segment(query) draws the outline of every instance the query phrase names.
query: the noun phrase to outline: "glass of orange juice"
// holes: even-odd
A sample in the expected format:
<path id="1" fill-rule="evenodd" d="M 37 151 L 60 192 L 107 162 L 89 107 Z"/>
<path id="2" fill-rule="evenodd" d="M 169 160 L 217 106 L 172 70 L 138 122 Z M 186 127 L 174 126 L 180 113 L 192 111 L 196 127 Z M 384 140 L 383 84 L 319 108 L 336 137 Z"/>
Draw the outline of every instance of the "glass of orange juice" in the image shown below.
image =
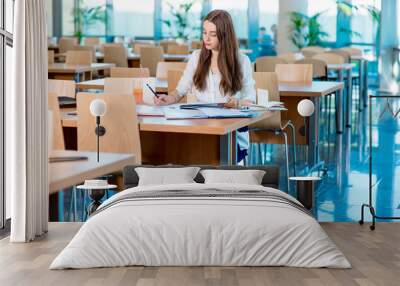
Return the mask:
<path id="1" fill-rule="evenodd" d="M 136 104 L 140 104 L 143 103 L 143 96 L 142 85 L 142 81 L 139 79 L 134 79 L 134 88 L 133 95 L 134 95 L 136 100 Z"/>

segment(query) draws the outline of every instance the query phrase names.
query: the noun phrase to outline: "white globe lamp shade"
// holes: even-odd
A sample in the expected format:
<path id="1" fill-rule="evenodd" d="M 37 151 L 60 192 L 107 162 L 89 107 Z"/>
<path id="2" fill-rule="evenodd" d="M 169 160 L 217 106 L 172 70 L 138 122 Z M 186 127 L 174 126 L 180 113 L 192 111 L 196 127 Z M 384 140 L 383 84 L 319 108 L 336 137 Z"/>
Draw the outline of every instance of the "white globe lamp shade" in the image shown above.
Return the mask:
<path id="1" fill-rule="evenodd" d="M 314 112 L 314 104 L 311 100 L 307 99 L 302 99 L 298 104 L 297 109 L 299 114 L 303 117 L 307 117 L 311 116 Z"/>
<path id="2" fill-rule="evenodd" d="M 92 101 L 90 105 L 90 111 L 93 116 L 104 116 L 105 112 L 106 114 L 107 107 L 106 103 L 104 100 L 98 99 L 96 99 Z"/>

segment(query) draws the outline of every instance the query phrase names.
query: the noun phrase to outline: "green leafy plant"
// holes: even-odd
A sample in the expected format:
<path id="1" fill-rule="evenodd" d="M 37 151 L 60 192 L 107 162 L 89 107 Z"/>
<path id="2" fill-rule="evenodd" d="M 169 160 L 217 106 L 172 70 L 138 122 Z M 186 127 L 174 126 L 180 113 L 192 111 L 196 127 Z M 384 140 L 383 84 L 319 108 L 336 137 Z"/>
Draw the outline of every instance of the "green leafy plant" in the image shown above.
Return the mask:
<path id="1" fill-rule="evenodd" d="M 291 24 L 290 29 L 290 38 L 293 44 L 299 49 L 300 49 L 306 46 L 315 45 L 319 45 L 325 37 L 329 36 L 322 28 L 319 22 L 319 18 L 323 12 L 317 13 L 312 16 L 308 16 L 304 14 L 297 12 L 290 12 L 290 20 Z"/>
<path id="2" fill-rule="evenodd" d="M 84 6 L 82 0 L 78 0 L 78 5 L 74 7 L 73 12 L 74 31 L 75 31 L 74 35 L 78 38 L 78 42 L 82 38 L 84 31 L 90 27 L 95 25 L 99 23 L 105 23 L 106 19 L 106 11 L 107 5 L 101 6 L 90 7 Z"/>
<path id="3" fill-rule="evenodd" d="M 190 17 L 190 12 L 193 6 L 197 1 L 195 0 L 189 2 L 181 3 L 176 7 L 169 2 L 167 2 L 169 9 L 170 14 L 172 15 L 172 19 L 161 19 L 162 23 L 168 27 L 170 36 L 179 39 L 188 40 L 190 35 L 192 31 L 200 29 L 198 26 L 191 26 L 189 21 Z"/>

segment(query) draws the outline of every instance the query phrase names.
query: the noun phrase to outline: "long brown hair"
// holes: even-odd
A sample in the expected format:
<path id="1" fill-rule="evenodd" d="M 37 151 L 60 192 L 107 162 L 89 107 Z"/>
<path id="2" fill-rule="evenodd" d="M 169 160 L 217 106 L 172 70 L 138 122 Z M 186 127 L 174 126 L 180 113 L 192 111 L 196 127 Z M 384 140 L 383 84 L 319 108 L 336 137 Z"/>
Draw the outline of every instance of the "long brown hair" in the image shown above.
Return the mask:
<path id="1" fill-rule="evenodd" d="M 242 71 L 238 57 L 238 44 L 230 14 L 223 10 L 212 10 L 204 19 L 205 22 L 207 20 L 216 25 L 217 33 L 217 37 L 219 42 L 218 63 L 218 68 L 221 74 L 220 89 L 226 94 L 232 95 L 241 90 L 243 85 L 242 80 Z M 204 45 L 202 46 L 196 71 L 193 79 L 195 87 L 199 90 L 204 90 L 206 86 L 206 78 L 210 70 L 212 53 L 211 50 L 206 49 Z"/>

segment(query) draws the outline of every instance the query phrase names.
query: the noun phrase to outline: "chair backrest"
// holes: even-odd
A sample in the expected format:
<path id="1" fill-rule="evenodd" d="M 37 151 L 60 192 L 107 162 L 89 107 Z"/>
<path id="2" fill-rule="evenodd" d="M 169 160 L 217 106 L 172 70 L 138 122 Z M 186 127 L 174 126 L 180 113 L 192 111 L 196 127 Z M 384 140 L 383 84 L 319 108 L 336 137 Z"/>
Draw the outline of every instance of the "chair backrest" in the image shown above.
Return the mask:
<path id="1" fill-rule="evenodd" d="M 132 95 L 134 91 L 134 82 L 135 81 L 130 78 L 120 78 L 113 77 L 109 78 L 105 78 L 104 81 L 104 91 L 105 93 L 118 94 L 128 94 Z"/>
<path id="2" fill-rule="evenodd" d="M 54 50 L 48 50 L 48 64 L 53 64 L 55 62 L 54 55 Z"/>
<path id="3" fill-rule="evenodd" d="M 321 53 L 314 56 L 313 59 L 321 60 L 323 61 L 327 64 L 341 64 L 345 63 L 345 58 L 339 55 L 334 53 L 327 52 L 325 53 Z"/>
<path id="4" fill-rule="evenodd" d="M 299 52 L 295 53 L 289 53 L 279 54 L 278 57 L 283 59 L 288 63 L 293 63 L 299 60 L 304 59 L 304 55 L 302 53 L 298 53 Z"/>
<path id="5" fill-rule="evenodd" d="M 117 45 L 119 44 L 115 45 L 104 45 L 104 62 L 107 63 L 113 63 L 118 67 L 128 67 L 128 58 L 126 48 L 122 45 Z"/>
<path id="6" fill-rule="evenodd" d="M 278 64 L 286 64 L 287 62 L 286 60 L 275 56 L 264 56 L 256 59 L 255 66 L 256 73 L 257 72 L 275 72 L 275 66 Z"/>
<path id="7" fill-rule="evenodd" d="M 59 97 L 66 97 L 75 98 L 75 93 L 76 85 L 74 81 L 72 80 L 64 80 L 48 79 L 48 92 L 54 93 Z"/>
<path id="8" fill-rule="evenodd" d="M 63 37 L 59 39 L 59 52 L 61 53 L 65 53 L 69 50 L 72 50 L 74 46 L 78 44 L 78 42 L 77 38 L 73 37 Z"/>
<path id="9" fill-rule="evenodd" d="M 87 46 L 99 46 L 100 44 L 100 38 L 96 37 L 88 37 L 84 39 L 84 45 Z"/>
<path id="10" fill-rule="evenodd" d="M 163 49 L 160 47 L 142 47 L 141 50 L 140 59 L 140 63 L 141 67 L 149 68 L 150 72 L 150 76 L 154 76 L 156 75 L 157 65 L 159 62 L 163 62 L 164 61 L 163 56 Z"/>
<path id="11" fill-rule="evenodd" d="M 197 41 L 192 41 L 191 44 L 191 49 L 201 49 L 203 44 L 203 41 L 199 40 L 195 40 Z"/>
<path id="12" fill-rule="evenodd" d="M 77 45 L 73 47 L 73 50 L 76 51 L 90 51 L 92 54 L 92 62 L 97 62 L 96 55 L 96 47 L 94 46 L 83 46 Z"/>
<path id="13" fill-rule="evenodd" d="M 257 91 L 257 97 L 258 95 L 258 89 L 263 89 L 268 90 L 268 101 L 280 101 L 279 89 L 278 78 L 277 74 L 274 72 L 253 72 L 253 78 L 255 82 L 255 86 Z M 261 128 L 259 129 L 281 128 L 281 112 L 276 112 L 273 116 L 259 122 L 255 124 L 249 126 L 250 129 Z M 258 102 L 258 96 L 257 99 Z"/>
<path id="14" fill-rule="evenodd" d="M 167 75 L 168 71 L 173 70 L 175 70 L 184 71 L 186 67 L 187 62 L 158 62 L 157 67 L 156 73 L 156 77 L 159 79 L 167 79 Z"/>
<path id="15" fill-rule="evenodd" d="M 322 53 L 325 52 L 325 48 L 318 46 L 308 46 L 303 48 L 302 47 L 301 52 L 306 51 L 310 51 L 314 52 L 318 54 L 318 53 Z"/>
<path id="16" fill-rule="evenodd" d="M 162 47 L 164 53 L 167 53 L 168 49 L 168 47 L 174 45 L 178 45 L 178 43 L 177 42 L 172 40 L 173 41 L 169 40 L 163 40 L 159 42 L 160 47 Z"/>
<path id="17" fill-rule="evenodd" d="M 135 54 L 139 54 L 140 56 L 140 49 L 143 47 L 155 47 L 155 45 L 154 44 L 146 43 L 134 43 L 133 46 L 133 51 Z"/>
<path id="18" fill-rule="evenodd" d="M 122 78 L 137 78 L 150 77 L 150 72 L 148 68 L 135 68 L 117 67 L 113 67 L 115 68 L 111 68 L 110 75 L 111 77 Z"/>
<path id="19" fill-rule="evenodd" d="M 335 54 L 336 54 L 343 57 L 345 59 L 345 63 L 349 63 L 350 61 L 351 54 L 346 51 L 339 49 L 334 49 L 329 52 Z"/>
<path id="20" fill-rule="evenodd" d="M 167 53 L 170 54 L 174 54 L 185 55 L 189 54 L 189 46 L 187 45 L 168 45 Z"/>
<path id="21" fill-rule="evenodd" d="M 48 109 L 52 111 L 52 137 L 53 135 L 52 142 L 52 149 L 55 150 L 65 150 L 65 145 L 63 132 L 59 104 L 58 98 L 57 94 L 53 92 L 49 92 L 48 95 Z"/>
<path id="22" fill-rule="evenodd" d="M 100 152 L 127 153 L 134 154 L 136 163 L 141 163 L 141 150 L 139 130 L 135 99 L 132 95 L 124 94 L 96 93 L 78 93 L 77 98 L 78 128 L 78 151 L 97 151 L 96 142 L 97 138 L 95 133 L 96 123 L 95 117 L 90 114 L 90 103 L 95 99 L 101 99 L 105 101 L 107 105 L 107 112 L 101 119 L 101 124 L 106 130 L 105 135 L 100 137 Z M 100 158 L 101 161 L 101 153 Z"/>
<path id="23" fill-rule="evenodd" d="M 326 77 L 327 73 L 327 65 L 324 61 L 312 58 L 306 58 L 302 60 L 296 62 L 296 64 L 311 64 L 313 68 L 313 76 L 314 78 L 319 77 Z"/>
<path id="24" fill-rule="evenodd" d="M 348 53 L 352 56 L 361 56 L 363 53 L 361 49 L 349 47 L 343 47 L 345 48 L 340 48 L 340 50 L 342 50 Z"/>
<path id="25" fill-rule="evenodd" d="M 302 49 L 301 53 L 303 54 L 304 58 L 311 58 L 316 55 L 320 53 L 317 52 L 308 50 L 304 50 L 304 52 Z"/>
<path id="26" fill-rule="evenodd" d="M 90 65 L 91 65 L 93 61 L 92 60 L 93 55 L 92 51 L 84 50 L 79 51 L 75 50 L 69 50 L 66 55 L 66 59 L 65 63 L 68 64 Z"/>
<path id="27" fill-rule="evenodd" d="M 310 83 L 312 82 L 313 74 L 313 68 L 312 64 L 278 64 L 276 67 L 276 72 L 278 79 L 279 83 Z"/>
<path id="28" fill-rule="evenodd" d="M 183 74 L 183 71 L 181 70 L 169 70 L 167 73 L 168 93 L 176 89 L 177 85 Z"/>

